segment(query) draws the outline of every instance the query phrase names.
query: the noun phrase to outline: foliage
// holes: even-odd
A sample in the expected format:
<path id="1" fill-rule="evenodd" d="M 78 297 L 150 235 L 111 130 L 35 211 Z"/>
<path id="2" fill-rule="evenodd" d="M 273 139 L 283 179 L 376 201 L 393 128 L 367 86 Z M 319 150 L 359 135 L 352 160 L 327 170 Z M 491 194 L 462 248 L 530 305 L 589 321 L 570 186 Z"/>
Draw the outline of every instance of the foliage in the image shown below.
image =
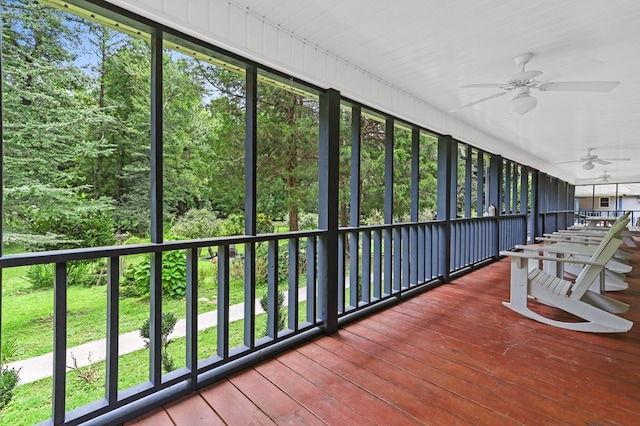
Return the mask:
<path id="1" fill-rule="evenodd" d="M 90 384 L 96 382 L 100 378 L 99 371 L 96 364 L 94 364 L 91 358 L 93 353 L 89 352 L 88 357 L 87 355 L 88 365 L 84 368 L 78 366 L 77 360 L 73 353 L 71 353 L 72 365 L 66 367 L 75 372 L 78 378 L 86 383 Z"/>
<path id="2" fill-rule="evenodd" d="M 207 208 L 200 209 L 190 209 L 183 215 L 176 218 L 170 230 L 170 233 L 187 239 L 210 238 L 216 237 L 219 233 L 217 221 L 217 216 L 215 212 Z"/>
<path id="3" fill-rule="evenodd" d="M 14 390 L 19 380 L 19 370 L 2 365 L 0 368 L 0 410 L 4 408 L 10 402 L 14 395 Z"/>
<path id="4" fill-rule="evenodd" d="M 106 285 L 106 267 L 104 263 L 100 262 L 76 262 L 67 262 L 67 286 L 77 286 L 90 287 L 98 285 Z M 37 264 L 29 267 L 25 275 L 33 290 L 39 289 L 52 288 L 54 281 L 54 264 Z"/>
<path id="5" fill-rule="evenodd" d="M 172 312 L 163 312 L 161 322 L 161 361 L 166 373 L 175 369 L 175 364 L 173 358 L 168 353 L 167 348 L 170 343 L 169 336 L 173 331 L 178 319 Z M 150 344 L 150 322 L 147 318 L 143 323 L 140 329 L 140 336 L 144 339 L 146 348 L 148 348 Z"/>
<path id="6" fill-rule="evenodd" d="M 187 239 L 210 238 L 223 236 L 244 235 L 244 218 L 238 214 L 232 214 L 225 218 L 219 218 L 215 212 L 207 208 L 189 210 L 183 215 L 176 218 L 170 230 L 170 233 Z"/>
<path id="7" fill-rule="evenodd" d="M 275 312 L 277 313 L 276 326 L 277 331 L 285 329 L 286 324 L 287 316 L 287 310 L 284 304 L 285 295 L 283 291 L 278 291 L 277 298 L 277 306 Z M 267 292 L 258 300 L 262 308 L 267 314 L 267 322 L 265 325 L 265 329 L 263 337 L 267 336 L 268 332 L 269 323 L 270 321 L 268 311 L 268 305 L 269 301 Z"/>
<path id="8" fill-rule="evenodd" d="M 318 229 L 318 214 L 311 212 L 300 212 L 298 216 L 298 228 L 301 230 L 313 230 Z M 287 217 L 286 223 L 288 227 L 290 227 L 288 215 Z"/>
<path id="9" fill-rule="evenodd" d="M 33 184 L 33 185 L 9 188 L 5 190 L 4 205 L 7 212 L 4 219 L 6 228 L 15 232 L 26 233 L 28 238 L 13 238 L 18 242 L 23 243 L 27 249 L 34 250 L 72 248 L 81 246 L 88 247 L 111 245 L 115 243 L 114 235 L 113 208 L 111 200 L 106 198 L 90 199 L 81 187 L 74 190 L 59 188 L 54 188 L 48 185 Z M 33 239 L 32 235 L 48 236 L 47 238 Z"/>
<path id="10" fill-rule="evenodd" d="M 16 353 L 18 348 L 17 339 L 15 338 L 11 338 L 7 339 L 3 339 L 1 343 L 0 352 L 0 364 L 6 363 L 8 359 L 13 357 Z"/>
<path id="11" fill-rule="evenodd" d="M 186 292 L 186 256 L 184 251 L 169 251 L 162 254 L 162 282 L 163 294 L 171 298 L 181 298 L 185 296 Z M 139 262 L 128 265 L 123 274 L 121 281 L 121 297 L 138 297 L 147 296 L 150 291 L 150 282 L 151 270 L 150 257 L 146 256 Z"/>
<path id="12" fill-rule="evenodd" d="M 267 245 L 258 245 L 256 248 L 255 263 L 255 274 L 257 283 L 266 283 L 268 280 L 269 266 L 268 258 L 269 250 Z M 284 282 L 288 279 L 289 263 L 289 249 L 288 245 L 278 246 L 277 275 L 278 282 Z M 306 258 L 306 243 L 301 241 L 299 248 L 298 263 L 299 274 L 305 274 L 307 265 Z M 234 271 L 240 272 L 239 268 L 230 268 Z"/>
<path id="13" fill-rule="evenodd" d="M 268 218 L 266 214 L 262 213 L 258 213 L 256 217 L 257 234 L 269 234 L 275 232 L 275 228 L 272 221 Z"/>

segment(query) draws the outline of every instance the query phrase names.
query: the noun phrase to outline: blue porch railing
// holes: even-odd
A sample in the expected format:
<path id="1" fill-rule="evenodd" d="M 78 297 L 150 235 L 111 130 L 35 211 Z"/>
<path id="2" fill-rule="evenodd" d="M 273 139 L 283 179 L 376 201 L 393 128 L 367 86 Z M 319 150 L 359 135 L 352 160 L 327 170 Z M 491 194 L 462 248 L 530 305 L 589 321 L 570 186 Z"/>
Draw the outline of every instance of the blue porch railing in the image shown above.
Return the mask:
<path id="1" fill-rule="evenodd" d="M 327 231 L 298 232 L 119 246 L 7 255 L 0 258 L 0 268 L 45 264 L 55 264 L 53 331 L 54 351 L 52 417 L 48 424 L 76 424 L 84 422 L 111 424 L 123 421 L 233 373 L 322 332 L 323 319 L 330 315 L 343 321 L 386 299 L 395 298 L 403 293 L 441 280 L 449 274 L 497 257 L 499 251 L 526 242 L 527 216 L 517 215 L 410 223 L 339 229 L 337 247 L 333 248 L 338 264 L 319 264 L 319 259 L 332 258 L 318 252 L 327 249 Z M 67 411 L 67 266 L 69 262 L 90 259 L 105 259 L 108 271 L 106 302 L 106 372 L 104 382 L 104 397 L 87 405 Z M 149 379 L 129 389 L 119 390 L 119 379 L 128 373 L 119 369 L 120 279 L 120 259 L 124 256 L 149 254 L 151 265 Z M 187 264 L 185 364 L 174 371 L 162 375 L 160 321 L 162 310 L 162 284 L 158 278 L 162 272 L 162 253 L 175 250 L 185 251 Z M 198 357 L 198 252 L 210 246 L 217 254 L 217 321 L 214 349 L 204 358 Z M 242 344 L 230 344 L 230 264 L 233 247 L 242 247 L 244 254 L 244 307 Z M 267 247 L 267 323 L 265 336 L 256 333 L 256 268 L 256 247 Z M 278 292 L 286 293 L 286 324 L 281 330 L 279 324 Z M 323 270 L 338 267 L 338 283 L 327 283 Z M 337 298 L 337 311 L 328 313 L 326 300 Z"/>

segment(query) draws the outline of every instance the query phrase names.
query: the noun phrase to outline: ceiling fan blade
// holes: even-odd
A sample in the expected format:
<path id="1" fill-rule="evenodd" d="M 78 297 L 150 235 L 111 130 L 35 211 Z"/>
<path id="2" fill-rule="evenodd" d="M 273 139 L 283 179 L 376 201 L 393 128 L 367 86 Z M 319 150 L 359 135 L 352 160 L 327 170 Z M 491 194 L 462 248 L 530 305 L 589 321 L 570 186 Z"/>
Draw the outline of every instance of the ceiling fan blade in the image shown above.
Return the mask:
<path id="1" fill-rule="evenodd" d="M 602 165 L 607 165 L 612 164 L 612 163 L 603 159 L 595 159 L 590 161 L 593 163 L 594 163 Z"/>
<path id="2" fill-rule="evenodd" d="M 586 81 L 582 82 L 550 82 L 541 84 L 536 88 L 542 91 L 570 91 L 593 92 L 607 92 L 612 90 L 618 86 L 621 82 L 605 81 Z"/>
<path id="3" fill-rule="evenodd" d="M 495 88 L 506 89 L 511 87 L 510 85 L 502 83 L 480 83 L 478 84 L 473 84 L 461 86 L 461 88 Z"/>
<path id="4" fill-rule="evenodd" d="M 460 110 L 477 104 L 498 97 L 502 96 L 506 94 L 506 92 L 501 92 L 478 100 L 462 106 L 458 108 L 451 110 L 449 110 L 450 113 L 459 111 Z"/>
<path id="5" fill-rule="evenodd" d="M 631 158 L 603 158 L 600 160 L 609 161 L 631 161 Z"/>
<path id="6" fill-rule="evenodd" d="M 557 162 L 553 164 L 565 164 L 576 163 L 580 163 L 587 160 L 571 160 L 569 161 Z"/>

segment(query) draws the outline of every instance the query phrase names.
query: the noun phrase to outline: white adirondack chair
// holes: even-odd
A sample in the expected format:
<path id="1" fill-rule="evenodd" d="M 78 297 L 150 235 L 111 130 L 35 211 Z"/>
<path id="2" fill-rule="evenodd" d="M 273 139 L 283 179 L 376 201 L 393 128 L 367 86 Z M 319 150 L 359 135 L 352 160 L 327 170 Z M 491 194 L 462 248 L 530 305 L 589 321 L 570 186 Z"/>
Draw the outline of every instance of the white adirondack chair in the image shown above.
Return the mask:
<path id="1" fill-rule="evenodd" d="M 604 238 L 614 236 L 618 239 L 630 220 L 625 215 L 616 222 L 605 232 L 601 233 L 596 240 L 577 238 L 567 239 L 557 235 L 535 239 L 545 244 L 542 248 L 531 246 L 516 246 L 520 249 L 532 251 L 540 251 L 561 257 L 566 256 L 572 256 L 582 260 L 588 260 L 597 249 Z M 618 249 L 607 263 L 601 275 L 604 281 L 598 280 L 593 284 L 597 290 L 601 284 L 605 284 L 601 291 L 619 291 L 628 289 L 628 284 L 624 279 L 624 274 L 630 272 L 633 268 L 627 263 L 627 259 L 619 259 L 622 250 Z M 561 264 L 554 262 L 544 261 L 544 271 L 562 277 L 566 272 L 574 276 L 578 276 L 583 266 L 569 263 Z"/>
<path id="2" fill-rule="evenodd" d="M 504 251 L 499 254 L 512 257 L 511 264 L 510 302 L 502 302 L 505 306 L 527 317 L 546 324 L 566 329 L 587 332 L 626 332 L 633 326 L 632 322 L 616 315 L 628 310 L 628 305 L 589 289 L 591 285 L 599 276 L 608 262 L 623 241 L 611 231 L 601 242 L 588 260 L 569 258 L 560 259 L 547 256 L 540 256 L 530 252 L 514 252 Z M 539 269 L 529 267 L 529 259 L 540 260 L 549 260 L 575 263 L 584 265 L 574 284 Z M 545 317 L 529 308 L 530 296 L 545 304 L 556 307 L 585 320 L 581 322 L 558 321 Z"/>

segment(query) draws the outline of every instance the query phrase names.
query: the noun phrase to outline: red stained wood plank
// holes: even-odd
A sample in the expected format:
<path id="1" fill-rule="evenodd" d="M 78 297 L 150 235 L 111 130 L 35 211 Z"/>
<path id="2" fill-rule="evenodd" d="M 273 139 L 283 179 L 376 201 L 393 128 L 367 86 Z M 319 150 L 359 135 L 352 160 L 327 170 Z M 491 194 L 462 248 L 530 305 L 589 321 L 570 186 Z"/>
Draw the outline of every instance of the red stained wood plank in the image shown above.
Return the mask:
<path id="1" fill-rule="evenodd" d="M 571 413 L 567 411 L 561 413 L 566 415 L 554 418 L 546 415 L 543 411 L 544 406 L 551 401 L 543 399 L 533 390 L 516 386 L 500 378 L 495 378 L 491 381 L 487 381 L 485 376 L 476 371 L 461 364 L 451 362 L 441 358 L 434 362 L 436 355 L 422 350 L 414 346 L 397 341 L 391 342 L 383 336 L 364 327 L 357 328 L 349 327 L 349 329 L 341 332 L 336 337 L 342 342 L 364 351 L 373 356 L 377 356 L 389 363 L 399 366 L 449 391 L 479 404 L 489 410 L 494 410 L 511 419 L 521 422 L 526 422 L 532 418 L 536 418 L 540 421 L 549 424 L 561 422 L 570 422 L 573 418 Z M 506 395 L 518 395 L 518 398 L 495 398 L 498 393 Z"/>
<path id="2" fill-rule="evenodd" d="M 259 365 L 256 369 L 262 375 L 293 398 L 318 417 L 328 424 L 358 424 L 365 425 L 374 423 L 366 419 L 364 419 L 353 410 L 338 400 L 334 398 L 321 387 L 316 386 L 304 378 L 304 372 L 296 373 L 279 361 L 276 360 Z"/>
<path id="3" fill-rule="evenodd" d="M 175 403 L 170 404 L 166 408 L 167 412 L 176 425 L 226 425 L 217 414 L 206 402 L 201 396 L 197 396 L 184 398 Z"/>
<path id="4" fill-rule="evenodd" d="M 223 380 L 215 385 L 202 390 L 200 393 L 202 397 L 218 414 L 228 425 L 248 425 L 252 424 L 261 425 L 275 425 L 275 423 L 250 400 L 247 396 L 242 393 L 232 384 L 227 380 Z"/>
<path id="5" fill-rule="evenodd" d="M 174 426 L 174 422 L 172 421 L 170 417 L 164 409 L 165 408 L 161 408 L 154 411 L 133 421 L 128 422 L 124 423 L 124 426 Z"/>
<path id="6" fill-rule="evenodd" d="M 315 385 L 322 388 L 325 392 L 349 406 L 361 416 L 379 424 L 392 425 L 401 425 L 424 424 L 403 411 L 374 395 L 307 357 L 297 351 L 292 351 L 282 355 L 278 359 L 283 363 L 298 372 Z"/>
<path id="7" fill-rule="evenodd" d="M 335 354 L 321 347 L 318 343 L 314 342 L 301 347 L 299 351 L 315 361 L 334 371 L 348 380 L 372 393 L 421 421 L 431 424 L 461 424 L 466 423 L 462 418 L 430 401 L 430 398 L 436 398 L 437 394 L 431 390 L 426 390 L 418 395 L 379 376 L 376 371 L 372 369 L 367 365 L 360 365 L 352 362 L 347 358 Z"/>
<path id="8" fill-rule="evenodd" d="M 611 418 L 628 419 L 628 415 L 637 415 L 640 405 L 633 397 L 636 393 L 620 397 L 613 388 L 591 383 L 585 377 L 565 374 L 561 371 L 554 371 L 545 360 L 529 356 L 525 349 L 518 353 L 513 349 L 502 354 L 496 353 L 452 337 L 448 334 L 430 330 L 433 325 L 425 321 L 424 324 L 411 325 L 406 317 L 395 317 L 390 310 L 384 313 L 384 317 L 361 322 L 362 325 L 384 334 L 387 338 L 400 340 L 477 369 L 487 376 L 488 382 L 493 377 L 502 377 L 518 385 L 534 389 L 557 403 L 548 405 L 550 410 L 570 410 L 576 413 L 580 408 L 584 417 L 589 421 L 602 419 L 601 411 Z M 468 339 L 473 339 L 473 333 L 469 332 Z"/>
<path id="9" fill-rule="evenodd" d="M 317 417 L 296 401 L 253 369 L 251 369 L 237 376 L 230 378 L 229 381 L 251 400 L 277 424 L 306 425 L 323 425 L 324 423 Z"/>
<path id="10" fill-rule="evenodd" d="M 316 343 L 320 346 L 339 356 L 343 357 L 353 363 L 360 366 L 366 366 L 367 370 L 372 371 L 377 375 L 418 398 L 423 398 L 430 403 L 448 411 L 454 415 L 467 419 L 476 424 L 515 424 L 515 422 L 498 413 L 450 391 L 447 389 L 436 385 L 408 369 L 397 366 L 384 360 L 379 356 L 372 355 L 366 352 L 348 345 L 337 336 L 336 338 L 317 339 Z"/>

